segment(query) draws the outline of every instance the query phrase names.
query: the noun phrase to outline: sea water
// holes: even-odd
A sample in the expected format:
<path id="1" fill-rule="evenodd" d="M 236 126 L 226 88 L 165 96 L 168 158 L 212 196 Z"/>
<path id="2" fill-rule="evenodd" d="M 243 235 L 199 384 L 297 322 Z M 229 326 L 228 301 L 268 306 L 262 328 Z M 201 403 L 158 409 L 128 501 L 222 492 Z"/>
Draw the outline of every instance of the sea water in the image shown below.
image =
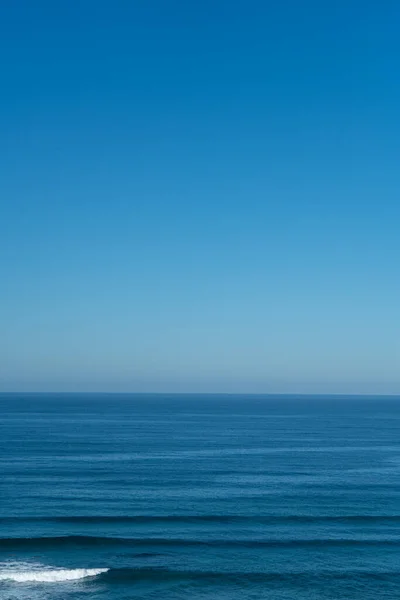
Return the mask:
<path id="1" fill-rule="evenodd" d="M 4 395 L 0 395 L 0 600 L 138 599 L 243 600 L 377 600 L 400 598 L 400 399 L 324 397 L 73 395 Z"/>

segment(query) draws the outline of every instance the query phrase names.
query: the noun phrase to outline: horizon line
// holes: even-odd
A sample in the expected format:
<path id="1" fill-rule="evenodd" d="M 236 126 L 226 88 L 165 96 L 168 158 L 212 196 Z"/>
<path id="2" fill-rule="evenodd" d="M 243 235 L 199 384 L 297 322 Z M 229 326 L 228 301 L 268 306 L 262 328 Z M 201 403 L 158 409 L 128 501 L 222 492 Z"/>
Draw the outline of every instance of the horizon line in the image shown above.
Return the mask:
<path id="1" fill-rule="evenodd" d="M 144 392 L 136 391 L 55 391 L 0 391 L 0 396 L 9 395 L 43 395 L 47 396 L 62 395 L 80 395 L 91 396 L 95 395 L 110 396 L 186 396 L 221 396 L 238 397 L 242 396 L 263 397 L 355 397 L 381 397 L 400 398 L 400 392 L 387 393 L 365 392 L 361 393 L 357 392 L 342 392 L 338 393 L 318 392 L 242 392 L 188 392 L 182 391 L 176 392 L 148 391 Z"/>

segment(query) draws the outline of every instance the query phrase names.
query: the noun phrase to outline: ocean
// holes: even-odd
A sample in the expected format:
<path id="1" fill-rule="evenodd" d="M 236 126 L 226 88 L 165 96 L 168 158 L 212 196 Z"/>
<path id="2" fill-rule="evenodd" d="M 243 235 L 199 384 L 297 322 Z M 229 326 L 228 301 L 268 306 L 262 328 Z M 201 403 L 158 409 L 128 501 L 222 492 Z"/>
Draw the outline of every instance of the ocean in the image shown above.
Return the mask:
<path id="1" fill-rule="evenodd" d="M 124 600 L 132 599 L 193 600 L 380 600 L 400 598 L 400 399 L 266 396 L 78 395 L 0 395 L 0 600 Z"/>

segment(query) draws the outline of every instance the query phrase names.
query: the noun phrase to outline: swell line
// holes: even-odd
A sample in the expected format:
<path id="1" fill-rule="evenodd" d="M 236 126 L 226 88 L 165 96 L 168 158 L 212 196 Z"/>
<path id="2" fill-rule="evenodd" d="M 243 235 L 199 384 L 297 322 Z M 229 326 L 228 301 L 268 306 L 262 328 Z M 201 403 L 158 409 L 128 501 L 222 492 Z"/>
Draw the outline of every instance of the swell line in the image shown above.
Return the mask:
<path id="1" fill-rule="evenodd" d="M 359 546 L 400 545 L 400 539 L 377 538 L 373 539 L 341 538 L 307 538 L 285 539 L 213 539 L 209 540 L 199 539 L 159 538 L 134 538 L 98 536 L 72 535 L 70 536 L 28 537 L 18 537 L 0 538 L 0 549 L 21 548 L 34 548 L 57 547 L 69 545 L 88 546 L 122 545 L 127 546 L 197 546 L 224 547 L 237 546 L 254 548 L 259 547 L 305 547 L 328 546 Z"/>
<path id="2" fill-rule="evenodd" d="M 108 583 L 134 583 L 142 581 L 169 581 L 173 580 L 186 581 L 232 584 L 255 582 L 253 583 L 289 583 L 297 585 L 309 584 L 318 580 L 351 581 L 354 585 L 354 581 L 365 582 L 373 580 L 384 580 L 389 577 L 396 581 L 400 580 L 400 573 L 391 571 L 341 571 L 335 570 L 286 572 L 282 571 L 266 572 L 220 571 L 181 570 L 162 568 L 127 568 L 123 569 L 111 569 L 99 576 Z"/>
<path id="3" fill-rule="evenodd" d="M 163 523 L 178 524 L 215 523 L 228 524 L 241 523 L 268 524 L 272 525 L 276 524 L 295 523 L 301 524 L 330 522 L 335 523 L 366 523 L 385 522 L 400 523 L 400 515 L 387 515 L 359 514 L 357 515 L 321 515 L 317 516 L 301 515 L 259 515 L 255 516 L 243 515 L 117 515 L 113 516 L 103 515 L 63 516 L 0 517 L 0 524 L 21 523 L 42 523 L 47 522 L 52 523 L 89 524 L 124 523 L 140 524 Z"/>

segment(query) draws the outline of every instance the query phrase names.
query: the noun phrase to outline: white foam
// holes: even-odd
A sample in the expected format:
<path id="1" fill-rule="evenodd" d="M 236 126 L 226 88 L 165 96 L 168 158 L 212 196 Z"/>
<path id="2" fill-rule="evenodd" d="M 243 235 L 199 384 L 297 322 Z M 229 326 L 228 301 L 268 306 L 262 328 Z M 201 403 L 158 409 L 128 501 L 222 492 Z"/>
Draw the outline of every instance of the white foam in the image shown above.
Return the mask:
<path id="1" fill-rule="evenodd" d="M 88 577 L 93 577 L 106 572 L 110 569 L 107 568 L 94 568 L 90 569 L 48 569 L 18 570 L 14 569 L 8 570 L 0 570 L 0 581 L 12 581 L 21 583 L 34 582 L 42 582 L 51 583 L 77 580 Z"/>

